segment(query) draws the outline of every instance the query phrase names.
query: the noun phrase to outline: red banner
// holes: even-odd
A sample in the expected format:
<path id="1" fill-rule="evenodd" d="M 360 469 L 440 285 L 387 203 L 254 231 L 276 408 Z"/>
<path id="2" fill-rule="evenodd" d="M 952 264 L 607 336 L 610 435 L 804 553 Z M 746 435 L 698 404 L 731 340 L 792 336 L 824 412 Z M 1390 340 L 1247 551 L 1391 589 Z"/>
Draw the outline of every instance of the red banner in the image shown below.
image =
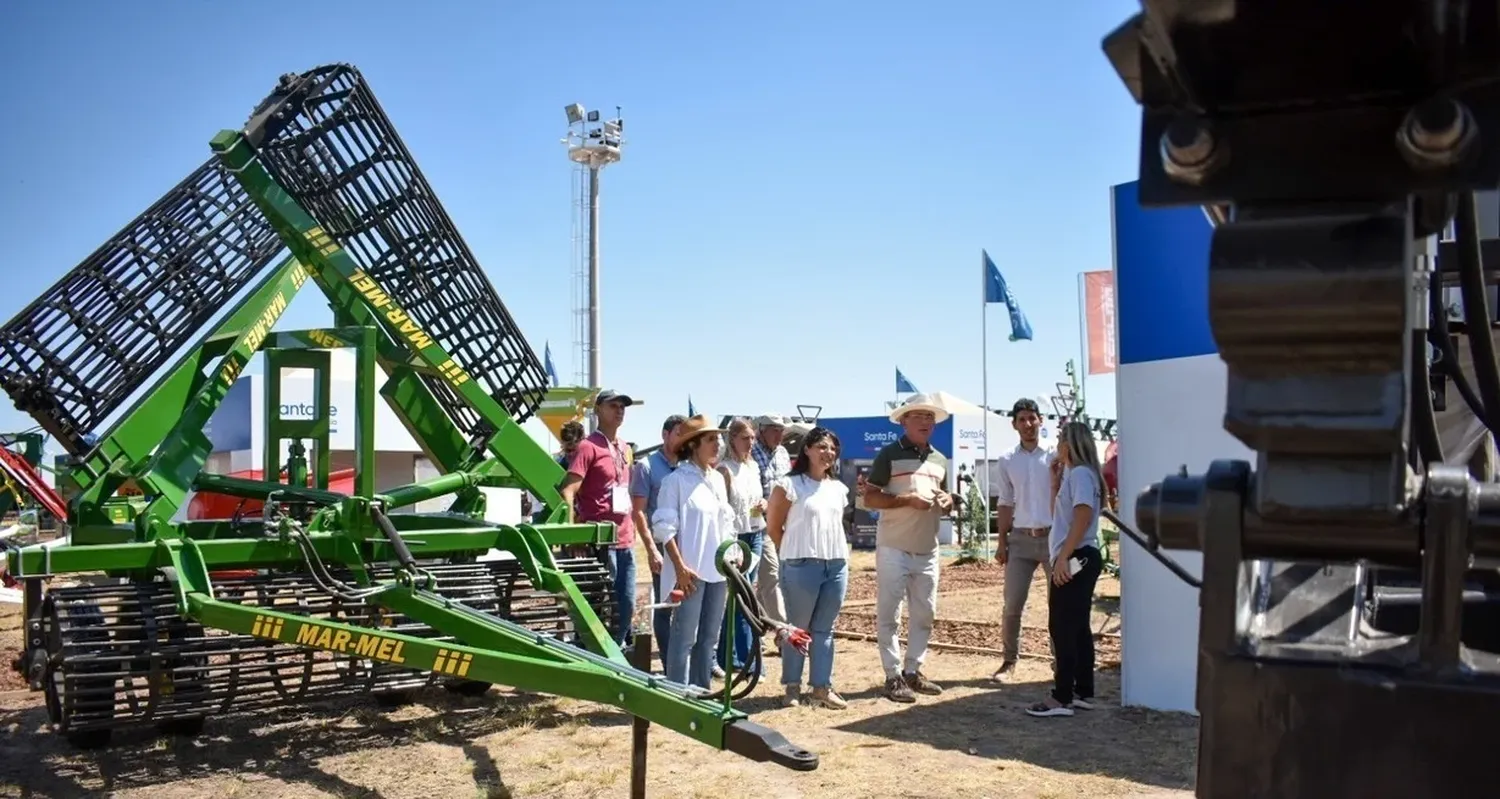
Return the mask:
<path id="1" fill-rule="evenodd" d="M 1113 374 L 1117 367 L 1116 316 L 1116 297 L 1114 276 L 1111 270 L 1084 273 L 1084 304 L 1087 341 L 1087 375 Z"/>

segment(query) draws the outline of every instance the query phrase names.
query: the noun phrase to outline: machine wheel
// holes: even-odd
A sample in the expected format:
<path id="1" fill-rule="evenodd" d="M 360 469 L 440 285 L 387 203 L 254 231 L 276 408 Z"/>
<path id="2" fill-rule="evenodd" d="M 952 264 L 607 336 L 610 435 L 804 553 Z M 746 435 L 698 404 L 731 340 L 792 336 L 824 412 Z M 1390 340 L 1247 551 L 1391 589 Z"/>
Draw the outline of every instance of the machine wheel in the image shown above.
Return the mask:
<path id="1" fill-rule="evenodd" d="M 112 716 L 116 678 L 111 674 L 94 674 L 90 672 L 105 671 L 110 666 L 88 662 L 88 655 L 109 654 L 112 639 L 105 627 L 106 619 L 98 604 L 71 601 L 60 608 L 54 597 L 47 597 L 43 611 L 45 638 L 49 656 L 44 682 L 44 698 L 50 720 L 73 747 L 85 750 L 102 748 L 110 744 L 111 730 L 107 727 L 74 729 L 75 716 L 82 708 L 96 716 Z M 63 657 L 63 638 L 66 633 L 73 642 L 96 645 L 77 647 L 80 660 L 75 662 Z"/>

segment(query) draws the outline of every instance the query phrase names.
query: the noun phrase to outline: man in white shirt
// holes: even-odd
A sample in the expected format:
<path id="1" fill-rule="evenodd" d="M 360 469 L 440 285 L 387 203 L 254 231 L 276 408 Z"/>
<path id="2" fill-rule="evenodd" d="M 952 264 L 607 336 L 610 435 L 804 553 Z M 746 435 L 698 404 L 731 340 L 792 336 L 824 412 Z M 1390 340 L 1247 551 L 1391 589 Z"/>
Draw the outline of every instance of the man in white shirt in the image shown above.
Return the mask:
<path id="1" fill-rule="evenodd" d="M 1051 526 L 1052 470 L 1056 462 L 1054 449 L 1040 441 L 1042 418 L 1036 401 L 1024 398 L 1015 402 L 1011 411 L 1012 424 L 1020 438 L 1020 445 L 1000 457 L 995 467 L 990 469 L 992 503 L 996 510 L 996 530 L 1000 537 L 995 559 L 1005 567 L 1002 627 L 1002 664 L 991 678 L 1006 683 L 1013 679 L 1019 652 L 1019 637 L 1024 610 L 1036 568 L 1040 565 L 1051 580 L 1047 541 Z"/>

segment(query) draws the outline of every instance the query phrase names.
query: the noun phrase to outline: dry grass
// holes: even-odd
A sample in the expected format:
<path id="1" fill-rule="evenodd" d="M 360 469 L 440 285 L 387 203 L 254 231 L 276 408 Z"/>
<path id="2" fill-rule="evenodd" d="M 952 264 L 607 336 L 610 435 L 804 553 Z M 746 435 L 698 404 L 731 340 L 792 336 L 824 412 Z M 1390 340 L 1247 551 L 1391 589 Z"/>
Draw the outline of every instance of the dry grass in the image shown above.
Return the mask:
<path id="1" fill-rule="evenodd" d="M 460 699 L 441 692 L 423 695 L 422 703 L 384 714 L 359 703 L 332 708 L 288 710 L 273 718 L 217 717 L 198 741 L 129 740 L 101 754 L 79 754 L 45 730 L 45 714 L 30 695 L 0 701 L 0 796 L 112 796 L 128 799 L 363 797 L 614 797 L 628 794 L 630 731 L 627 718 L 609 709 L 570 700 L 520 696 L 496 691 L 481 699 Z M 842 712 L 774 706 L 775 686 L 764 686 L 744 706 L 758 720 L 822 755 L 820 770 L 802 775 L 713 750 L 656 727 L 651 738 L 649 795 L 656 797 L 719 797 L 746 793 L 764 797 L 968 797 L 1127 796 L 1153 790 L 1186 788 L 1191 782 L 1196 724 L 1192 718 L 1110 707 L 1118 698 L 1118 684 L 1111 673 L 1102 674 L 1101 695 L 1107 707 L 1069 719 L 1031 719 L 1020 711 L 1045 692 L 1046 664 L 1023 662 L 1021 683 L 996 689 L 985 682 L 994 660 L 950 653 L 934 654 L 927 670 L 950 690 L 942 697 L 900 707 L 877 697 L 880 664 L 871 645 L 842 641 L 836 670 L 852 707 Z"/>
<path id="2" fill-rule="evenodd" d="M 78 753 L 49 731 L 37 694 L 0 693 L 0 797 L 74 797 L 107 795 L 127 799 L 374 797 L 545 797 L 555 799 L 628 796 L 631 734 L 628 717 L 609 708 L 571 700 L 517 694 L 497 689 L 480 698 L 462 698 L 439 691 L 421 695 L 418 704 L 385 713 L 362 701 L 282 711 L 274 716 L 213 718 L 199 739 L 127 739 L 100 753 Z M 1022 661 L 1019 683 L 1000 688 L 987 682 L 996 658 L 934 651 L 925 670 L 949 688 L 945 695 L 902 706 L 879 698 L 880 666 L 873 644 L 840 640 L 835 674 L 851 707 L 841 712 L 778 706 L 780 661 L 768 660 L 771 676 L 742 707 L 757 720 L 821 755 L 820 769 L 803 775 L 714 750 L 660 728 L 652 728 L 648 794 L 655 797 L 1021 797 L 1173 795 L 1192 784 L 1197 723 L 1190 717 L 1119 708 L 1117 673 L 1100 674 L 1101 709 L 1069 719 L 1032 719 L 1021 711 L 1045 693 L 1050 667 L 1044 660 Z M 998 593 L 967 589 L 939 601 L 942 617 L 998 622 Z M 1038 592 L 1027 609 L 1030 624 L 1045 601 Z"/>

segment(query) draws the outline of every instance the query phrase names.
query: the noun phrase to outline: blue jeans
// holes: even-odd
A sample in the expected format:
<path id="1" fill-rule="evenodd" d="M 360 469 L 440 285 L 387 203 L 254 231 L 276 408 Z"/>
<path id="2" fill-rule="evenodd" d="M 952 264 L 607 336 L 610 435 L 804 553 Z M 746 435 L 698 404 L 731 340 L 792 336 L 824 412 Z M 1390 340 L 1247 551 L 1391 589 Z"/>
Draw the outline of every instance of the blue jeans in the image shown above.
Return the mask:
<path id="1" fill-rule="evenodd" d="M 625 647 L 629 644 L 636 597 L 636 565 L 634 552 L 632 548 L 610 549 L 608 561 L 616 605 L 616 619 L 611 632 L 619 646 Z"/>
<path id="2" fill-rule="evenodd" d="M 670 627 L 670 641 L 665 660 L 665 675 L 668 680 L 707 689 L 711 687 L 713 660 L 723 624 L 727 592 L 727 582 L 705 582 L 699 577 L 695 591 L 674 610 Z"/>
<path id="3" fill-rule="evenodd" d="M 721 640 L 718 650 L 718 662 L 721 667 L 729 671 L 738 671 L 751 656 L 753 649 L 758 643 L 755 639 L 748 618 L 743 611 L 743 603 L 737 601 L 736 608 L 733 641 Z M 757 561 L 762 554 L 764 538 L 764 530 L 738 535 L 739 540 L 749 546 Z M 747 577 L 753 584 L 758 568 L 758 561 L 756 566 L 747 573 Z M 731 642 L 734 650 L 732 660 L 727 657 L 727 649 Z"/>
<path id="4" fill-rule="evenodd" d="M 786 605 L 788 623 L 809 632 L 811 639 L 809 654 L 806 658 L 790 645 L 784 646 L 782 653 L 783 672 L 782 683 L 789 686 L 801 686 L 805 659 L 811 659 L 810 686 L 814 688 L 831 688 L 834 650 L 833 639 L 833 626 L 840 612 L 846 593 L 848 577 L 847 563 L 844 559 L 831 560 L 807 558 L 780 561 L 780 579 Z"/>

